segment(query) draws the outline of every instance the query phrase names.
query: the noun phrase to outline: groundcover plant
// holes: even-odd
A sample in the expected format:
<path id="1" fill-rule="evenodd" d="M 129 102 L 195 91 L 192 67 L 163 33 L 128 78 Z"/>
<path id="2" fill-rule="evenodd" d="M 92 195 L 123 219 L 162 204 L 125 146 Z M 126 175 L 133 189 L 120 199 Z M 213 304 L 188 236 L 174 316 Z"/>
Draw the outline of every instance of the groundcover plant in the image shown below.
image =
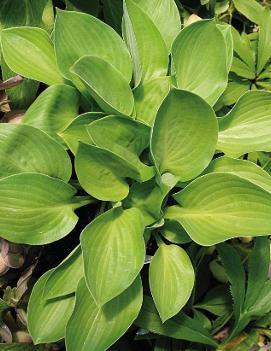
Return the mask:
<path id="1" fill-rule="evenodd" d="M 56 8 L 55 16 L 50 1 L 5 1 L 1 7 L 1 63 L 3 82 L 0 86 L 2 92 L 6 91 L 10 100 L 1 95 L 1 107 L 10 104 L 27 112 L 15 115 L 18 123 L 0 123 L 0 226 L 6 252 L 7 241 L 27 247 L 49 244 L 71 235 L 76 237 L 69 249 L 69 254 L 60 264 L 46 271 L 34 285 L 27 308 L 27 316 L 20 317 L 27 327 L 34 344 L 1 344 L 0 350 L 44 350 L 64 338 L 67 351 L 96 351 L 128 349 L 127 345 L 119 343 L 113 346 L 129 329 L 130 338 L 140 340 L 151 350 L 231 350 L 238 344 L 241 350 L 248 350 L 258 341 L 259 333 L 270 337 L 271 285 L 268 275 L 270 257 L 268 236 L 271 231 L 271 175 L 261 167 L 268 159 L 271 148 L 271 93 L 261 88 L 269 87 L 271 44 L 270 35 L 271 13 L 255 1 L 234 1 L 237 10 L 261 28 L 249 36 L 214 18 L 204 19 L 182 26 L 178 5 L 172 0 L 126 0 L 122 3 L 103 1 L 103 15 L 98 18 L 100 2 L 67 1 L 65 9 Z M 18 299 L 18 285 L 11 295 L 6 294 L 1 301 L 2 321 L 12 306 L 17 314 L 20 306 L 16 304 L 27 290 L 26 286 Z M 228 9 L 228 1 L 213 8 L 218 14 Z M 248 337 L 237 338 L 245 328 L 252 330 Z M 254 17 L 248 10 L 251 3 L 258 11 Z M 212 2 L 204 1 L 202 5 L 212 10 Z M 82 229 L 79 243 L 75 234 Z M 240 345 L 245 338 L 245 346 Z"/>

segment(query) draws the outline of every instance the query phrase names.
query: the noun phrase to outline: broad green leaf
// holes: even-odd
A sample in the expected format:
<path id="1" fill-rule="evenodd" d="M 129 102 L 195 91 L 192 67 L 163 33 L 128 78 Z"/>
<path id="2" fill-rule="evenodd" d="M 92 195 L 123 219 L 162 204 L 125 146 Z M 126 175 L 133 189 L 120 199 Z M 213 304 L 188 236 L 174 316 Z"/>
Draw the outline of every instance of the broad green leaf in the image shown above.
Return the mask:
<path id="1" fill-rule="evenodd" d="M 3 123 L 0 126 L 0 178 L 15 174 L 29 172 L 34 172 L 46 174 L 50 176 L 68 181 L 71 177 L 72 169 L 70 158 L 62 146 L 46 134 L 38 129 L 27 125 Z"/>
<path id="2" fill-rule="evenodd" d="M 264 7 L 259 4 L 256 0 L 233 0 L 233 3 L 236 9 L 242 14 L 246 17 L 252 22 L 259 24 L 264 20 Z"/>
<path id="3" fill-rule="evenodd" d="M 204 172 L 205 173 L 219 172 L 220 173 L 229 173 L 234 174 L 251 182 L 257 185 L 265 190 L 271 194 L 271 176 L 265 171 L 254 163 L 246 160 L 233 159 L 225 156 L 213 160 Z"/>
<path id="4" fill-rule="evenodd" d="M 90 143 L 91 145 L 92 141 L 88 132 L 87 131 L 87 126 L 94 121 L 104 116 L 104 113 L 94 112 L 89 112 L 80 115 L 73 120 L 67 127 L 66 129 L 58 133 L 68 146 L 75 155 L 79 146 L 79 142 Z"/>
<path id="5" fill-rule="evenodd" d="M 69 70 L 74 63 L 83 56 L 90 55 L 95 56 L 109 63 L 122 74 L 125 79 L 129 82 L 132 75 L 132 65 L 129 53 L 124 43 L 119 35 L 110 27 L 95 17 L 82 13 L 70 11 L 64 11 L 58 10 L 55 25 L 55 48 L 58 65 L 63 75 L 68 79 L 72 79 L 72 76 Z"/>
<path id="6" fill-rule="evenodd" d="M 192 241 L 191 240 L 191 239 L 186 232 L 179 222 L 172 220 L 166 220 L 162 228 L 161 229 L 161 235 L 169 241 L 176 244 L 185 244 Z"/>
<path id="7" fill-rule="evenodd" d="M 270 9 L 265 9 L 264 18 L 263 22 L 260 24 L 259 31 L 258 47 L 257 68 L 257 74 L 261 73 L 266 64 L 269 60 L 271 56 L 271 13 Z"/>
<path id="8" fill-rule="evenodd" d="M 181 29 L 181 23 L 179 11 L 177 6 L 174 0 L 166 0 L 168 1 L 160 0 L 134 0 L 147 14 L 152 20 L 156 26 L 159 30 L 167 46 L 169 52 L 170 52 L 171 46 L 174 40 Z"/>
<path id="9" fill-rule="evenodd" d="M 80 143 L 75 159 L 75 170 L 79 181 L 84 190 L 95 198 L 104 201 L 119 201 L 124 199 L 129 193 L 129 186 L 125 179 L 127 175 L 127 164 L 121 158 L 107 150 L 102 149 L 95 146 Z"/>
<path id="10" fill-rule="evenodd" d="M 39 82 L 25 78 L 19 85 L 12 88 L 7 91 L 9 103 L 11 110 L 23 110 L 29 107 L 36 97 L 37 91 L 39 86 Z M 4 81 L 15 76 L 15 74 L 6 64 L 2 57 L 1 64 L 2 78 Z"/>
<path id="11" fill-rule="evenodd" d="M 168 245 L 162 244 L 158 249 L 151 261 L 149 271 L 149 282 L 152 296 L 160 316 L 163 323 L 170 318 L 177 314 L 186 304 L 192 292 L 195 279 L 195 275 L 193 267 L 189 257 L 185 251 L 185 250 L 178 246 L 174 245 Z"/>
<path id="12" fill-rule="evenodd" d="M 48 88 L 38 96 L 38 97 L 26 112 L 21 123 L 33 126 L 42 130 L 59 141 L 62 139 L 57 134 L 61 132 L 69 125 L 78 114 L 79 104 L 79 94 L 73 87 L 61 84 L 59 85 L 54 85 Z"/>
<path id="13" fill-rule="evenodd" d="M 41 174 L 35 173 L 21 173 L 4 178 L 0 180 L 0 216 L 1 236 L 6 239 L 12 242 L 36 245 L 50 243 L 58 240 L 69 234 L 76 224 L 78 219 L 74 212 L 75 209 L 84 205 L 90 202 L 90 200 L 78 198 L 74 197 L 76 190 L 71 186 L 58 179 Z"/>
<path id="14" fill-rule="evenodd" d="M 191 183 L 183 190 L 173 196 L 180 206 L 172 206 L 167 209 L 165 217 L 179 221 L 193 240 L 201 245 L 207 246 L 215 244 L 234 237 L 243 236 L 252 236 L 269 235 L 271 228 L 271 211 L 270 194 L 263 189 L 252 183 L 233 174 L 221 173 L 212 173 L 198 178 Z"/>
<path id="15" fill-rule="evenodd" d="M 240 256 L 234 248 L 226 243 L 224 243 L 217 246 L 218 253 L 225 269 L 231 285 L 230 289 L 233 300 L 233 304 L 235 317 L 235 324 L 237 324 L 243 310 L 244 305 L 245 293 L 245 289 L 246 279 L 245 272 Z"/>
<path id="16" fill-rule="evenodd" d="M 87 129 L 90 136 L 94 143 L 99 147 L 109 150 L 137 169 L 143 181 L 151 178 L 154 174 L 153 168 L 146 165 L 140 161 L 139 157 L 144 150 L 149 146 L 150 132 L 150 128 L 143 123 L 121 116 L 108 116 L 93 122 Z"/>
<path id="17" fill-rule="evenodd" d="M 173 44 L 172 53 L 173 62 L 176 73 L 176 78 L 178 87 L 195 93 L 207 101 L 210 105 L 214 105 L 223 92 L 226 88 L 228 79 L 227 67 L 228 59 L 226 44 L 225 39 L 213 20 L 203 20 L 194 23 L 184 28 L 175 40 Z"/>
<path id="18" fill-rule="evenodd" d="M 163 77 L 167 75 L 168 67 L 168 53 L 166 45 L 158 29 L 148 15 L 132 0 L 124 0 L 124 10 L 123 25 L 124 37 L 133 59 L 134 67 L 134 82 L 136 87 L 141 82 L 149 80 L 156 77 Z"/>
<path id="19" fill-rule="evenodd" d="M 242 95 L 250 90 L 250 83 L 251 82 L 239 79 L 238 80 L 234 80 L 229 82 L 227 88 L 219 99 L 217 103 L 214 108 L 216 112 L 217 111 L 221 109 L 221 108 L 225 106 L 229 106 L 235 104 L 236 102 Z"/>
<path id="20" fill-rule="evenodd" d="M 81 279 L 84 275 L 83 268 L 83 261 L 81 247 L 77 246 L 67 258 L 63 261 L 54 269 L 52 271 L 45 283 L 43 291 L 43 299 L 52 299 L 66 296 L 70 294 L 75 293 L 78 284 Z"/>
<path id="21" fill-rule="evenodd" d="M 259 238 L 255 239 L 254 246 L 249 256 L 248 263 L 248 274 L 247 289 L 245 301 L 245 308 L 253 308 L 256 301 L 261 293 L 263 286 L 267 279 L 268 275 L 270 259 L 270 243 L 268 237 Z"/>
<path id="22" fill-rule="evenodd" d="M 154 123 L 151 140 L 151 149 L 156 164 L 161 174 L 169 172 L 178 177 L 180 181 L 186 181 L 195 177 L 205 169 L 211 160 L 215 151 L 217 140 L 217 121 L 213 110 L 207 103 L 198 96 L 190 92 L 174 89 L 169 94 L 163 103 L 159 110 Z"/>
<path id="23" fill-rule="evenodd" d="M 38 280 L 33 289 L 30 298 L 27 311 L 28 329 L 35 344 L 54 342 L 64 338 L 66 325 L 72 313 L 74 307 L 75 299 L 74 295 L 72 295 L 62 298 L 47 301 L 42 298 L 42 295 L 45 284 L 52 271 L 53 270 L 47 272 Z"/>
<path id="24" fill-rule="evenodd" d="M 255 55 L 252 49 L 248 35 L 246 33 L 242 33 L 242 35 L 240 35 L 236 29 L 232 26 L 231 25 L 231 30 L 233 41 L 234 46 L 234 50 L 240 58 L 249 68 L 252 72 L 255 72 Z"/>
<path id="25" fill-rule="evenodd" d="M 144 226 L 143 220 L 140 211 L 135 208 L 124 210 L 119 207 L 110 210 L 99 216 L 86 227 L 81 235 L 81 243 L 83 255 L 85 276 L 88 287 L 97 305 L 101 306 L 112 299 L 117 296 L 130 286 L 140 271 L 144 263 L 145 255 L 145 244 L 143 236 Z"/>
<path id="26" fill-rule="evenodd" d="M 85 56 L 80 59 L 72 66 L 71 71 L 79 77 L 86 86 L 91 95 L 103 110 L 108 113 L 120 113 L 126 115 L 131 115 L 134 107 L 134 100 L 131 88 L 130 88 L 129 84 L 121 73 L 110 63 L 98 57 L 92 56 Z"/>
<path id="27" fill-rule="evenodd" d="M 256 151 L 271 151 L 271 139 L 269 133 L 269 129 L 271 125 L 271 119 L 268 111 L 271 105 L 271 93 L 264 91 L 251 91 L 243 95 L 237 102 L 231 111 L 225 116 L 218 119 L 219 123 L 219 132 L 217 148 L 229 156 L 238 157 L 246 153 Z"/>
<path id="28" fill-rule="evenodd" d="M 171 85 L 171 77 L 159 77 L 148 81 L 137 87 L 134 92 L 136 119 L 140 120 L 150 125 L 152 125 L 156 115 L 163 101 L 169 93 Z"/>
<path id="29" fill-rule="evenodd" d="M 198 321 L 192 319 L 183 313 L 180 313 L 176 316 L 169 320 L 164 323 L 163 324 L 161 320 L 153 302 L 151 298 L 145 295 L 142 308 L 140 313 L 138 317 L 135 322 L 136 325 L 157 334 L 167 336 L 172 338 L 190 341 L 213 346 L 216 346 L 216 342 L 214 341 L 209 333 L 203 327 Z"/>
<path id="30" fill-rule="evenodd" d="M 83 279 L 79 283 L 76 295 L 76 303 L 74 311 L 71 318 L 68 323 L 66 331 L 66 343 L 67 351 L 87 351 L 91 350 L 100 351 L 105 351 L 123 335 L 135 320 L 141 308 L 143 296 L 142 286 L 140 278 L 137 278 L 131 286 L 120 295 L 115 298 L 102 307 L 97 307 L 94 300 L 89 292 Z"/>
<path id="31" fill-rule="evenodd" d="M 128 197 L 124 200 L 123 205 L 128 208 L 133 207 L 138 208 L 141 212 L 141 213 L 144 218 L 145 225 L 149 225 L 160 219 L 162 216 L 162 209 L 161 211 L 163 200 L 171 188 L 164 186 L 160 186 L 153 180 L 139 184 L 141 183 L 134 183 L 130 188 Z"/>
<path id="32" fill-rule="evenodd" d="M 53 45 L 47 32 L 42 29 L 34 27 L 14 27 L 2 31 L 1 39 L 3 56 L 5 61 L 11 70 L 25 77 L 39 81 L 49 85 L 63 82 L 63 79 L 57 67 L 56 62 Z"/>
<path id="33" fill-rule="evenodd" d="M 99 0 L 93 0 L 89 1 L 81 0 L 65 0 L 67 10 L 71 10 L 76 11 L 88 13 L 94 16 L 98 16 L 99 12 L 100 6 Z"/>

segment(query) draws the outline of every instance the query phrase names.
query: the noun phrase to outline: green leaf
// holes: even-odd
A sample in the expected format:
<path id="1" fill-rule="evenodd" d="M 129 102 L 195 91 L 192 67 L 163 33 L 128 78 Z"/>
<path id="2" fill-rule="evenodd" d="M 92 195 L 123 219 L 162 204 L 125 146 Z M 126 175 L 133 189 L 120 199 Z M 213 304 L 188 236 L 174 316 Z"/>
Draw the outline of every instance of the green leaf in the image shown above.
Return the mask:
<path id="1" fill-rule="evenodd" d="M 99 0 L 93 0 L 89 2 L 87 2 L 84 0 L 65 0 L 66 6 L 67 6 L 67 10 L 71 10 L 76 11 L 88 13 L 94 16 L 98 16 L 100 7 Z"/>
<path id="2" fill-rule="evenodd" d="M 136 87 L 142 81 L 146 81 L 156 77 L 163 77 L 167 75 L 168 67 L 168 53 L 166 45 L 158 29 L 148 15 L 132 0 L 124 0 L 124 10 L 123 25 L 124 37 L 133 59 L 134 67 L 134 82 Z"/>
<path id="3" fill-rule="evenodd" d="M 139 210 L 134 208 L 125 210 L 119 207 L 110 210 L 99 216 L 86 227 L 81 235 L 81 244 L 83 253 L 85 277 L 89 289 L 97 305 L 101 306 L 112 299 L 117 296 L 130 286 L 140 271 L 144 263 L 145 255 L 145 244 L 143 236 L 144 228 L 145 227 Z"/>
<path id="4" fill-rule="evenodd" d="M 169 93 L 171 85 L 171 77 L 159 77 L 148 81 L 138 86 L 134 91 L 136 118 L 137 119 L 142 121 L 149 125 L 152 125 L 156 115 L 163 101 Z"/>
<path id="5" fill-rule="evenodd" d="M 90 56 L 85 56 L 80 59 L 72 66 L 71 71 L 79 77 L 86 86 L 91 95 L 103 110 L 108 113 L 120 113 L 126 115 L 131 115 L 134 107 L 134 100 L 131 88 L 130 88 L 129 84 L 121 73 L 110 63 L 98 57 Z"/>
<path id="6" fill-rule="evenodd" d="M 270 9 L 265 9 L 264 17 L 264 21 L 260 24 L 259 31 L 258 47 L 257 74 L 261 73 L 266 64 L 269 60 L 271 55 L 271 13 Z"/>
<path id="7" fill-rule="evenodd" d="M 219 99 L 217 103 L 214 107 L 215 111 L 219 111 L 222 107 L 227 106 L 229 106 L 235 104 L 236 102 L 242 95 L 250 90 L 250 83 L 251 82 L 239 79 L 238 80 L 234 80 L 229 82 L 227 88 Z"/>
<path id="8" fill-rule="evenodd" d="M 76 303 L 74 312 L 67 326 L 66 335 L 66 345 L 68 351 L 90 351 L 88 350 L 102 351 L 106 350 L 124 334 L 136 318 L 142 305 L 143 291 L 140 278 L 137 278 L 131 286 L 120 295 L 115 298 L 102 307 L 98 307 L 89 292 L 83 279 L 79 283 L 76 295 Z"/>
<path id="9" fill-rule="evenodd" d="M 63 79 L 57 67 L 56 62 L 53 45 L 47 32 L 42 29 L 33 27 L 14 27 L 2 31 L 1 39 L 3 56 L 5 61 L 11 70 L 25 77 L 39 81 L 49 85 L 63 82 Z"/>
<path id="10" fill-rule="evenodd" d="M 125 179 L 125 178 L 129 173 L 129 169 L 127 172 L 127 163 L 122 160 L 121 158 L 107 150 L 102 149 L 95 146 L 80 143 L 75 159 L 75 170 L 79 181 L 84 190 L 95 198 L 104 201 L 121 201 L 129 194 L 129 186 Z"/>
<path id="11" fill-rule="evenodd" d="M 35 173 L 21 173 L 4 178 L 0 180 L 0 225 L 2 229 L 1 236 L 6 239 L 13 242 L 36 245 L 49 243 L 60 239 L 67 235 L 76 225 L 78 219 L 73 210 L 90 202 L 90 200 L 83 200 L 74 197 L 76 190 L 71 186 L 58 179 L 41 174 Z"/>
<path id="12" fill-rule="evenodd" d="M 43 92 L 39 96 L 26 112 L 22 120 L 22 123 L 38 128 L 42 130 L 57 140 L 61 142 L 62 140 L 58 133 L 62 132 L 73 120 L 78 115 L 79 101 L 79 94 L 72 86 L 62 85 L 54 85 L 48 88 Z"/>
<path id="13" fill-rule="evenodd" d="M 251 182 L 257 185 L 265 190 L 271 194 L 271 176 L 265 171 L 254 163 L 246 160 L 233 159 L 225 156 L 213 160 L 204 172 L 205 173 L 229 173 L 234 174 Z"/>
<path id="14" fill-rule="evenodd" d="M 269 133 L 269 129 L 271 126 L 271 121 L 267 112 L 271 105 L 271 93 L 264 91 L 250 91 L 243 95 L 237 102 L 233 109 L 225 116 L 218 119 L 219 123 L 219 132 L 217 148 L 222 151 L 228 156 L 237 157 L 246 153 L 256 151 L 271 151 L 271 139 Z"/>
<path id="15" fill-rule="evenodd" d="M 119 156 L 137 170 L 140 175 L 140 180 L 144 181 L 150 179 L 154 174 L 154 169 L 144 164 L 139 157 L 145 149 L 149 146 L 150 132 L 150 128 L 143 123 L 121 116 L 108 116 L 93 122 L 87 129 L 90 136 L 93 141 L 97 146 L 108 150 Z"/>
<path id="16" fill-rule="evenodd" d="M 60 340 L 64 337 L 66 325 L 73 311 L 75 299 L 73 295 L 49 301 L 44 300 L 42 297 L 43 290 L 46 282 L 52 271 L 53 270 L 47 272 L 38 280 L 33 289 L 31 295 L 28 306 L 27 315 L 28 325 L 28 329 L 35 344 L 54 342 Z"/>
<path id="17" fill-rule="evenodd" d="M 255 59 L 254 55 L 248 35 L 244 32 L 243 32 L 241 36 L 236 29 L 232 26 L 231 28 L 232 38 L 233 38 L 234 50 L 240 58 L 248 67 L 251 71 L 251 72 L 255 72 Z"/>
<path id="18" fill-rule="evenodd" d="M 162 244 L 158 249 L 151 261 L 149 271 L 149 282 L 152 296 L 160 316 L 163 323 L 170 318 L 177 314 L 186 304 L 192 292 L 195 279 L 195 275 L 193 267 L 189 257 L 183 248 L 173 245 L 168 245 Z"/>
<path id="19" fill-rule="evenodd" d="M 231 294 L 233 299 L 235 319 L 235 323 L 237 323 L 242 313 L 244 305 L 245 293 L 245 288 L 246 280 L 245 271 L 240 257 L 236 250 L 233 247 L 226 243 L 224 243 L 217 246 L 217 249 L 222 262 L 230 282 L 231 286 Z"/>
<path id="20" fill-rule="evenodd" d="M 123 1 L 121 0 L 103 0 L 103 13 L 105 20 L 105 22 L 111 26 L 113 28 L 120 34 L 121 34 L 121 27 L 123 12 Z"/>
<path id="21" fill-rule="evenodd" d="M 161 174 L 169 172 L 178 177 L 180 181 L 186 181 L 195 177 L 205 169 L 211 160 L 216 149 L 217 137 L 217 121 L 213 110 L 207 103 L 198 96 L 187 91 L 173 89 L 169 94 L 163 103 L 159 110 L 154 123 L 151 140 L 151 149 L 156 164 Z"/>
<path id="22" fill-rule="evenodd" d="M 172 55 L 174 67 L 176 71 L 176 76 L 177 84 L 179 88 L 193 92 L 207 101 L 210 105 L 214 105 L 223 92 L 226 88 L 228 79 L 227 67 L 228 59 L 226 44 L 224 37 L 213 20 L 203 20 L 194 23 L 184 28 L 175 40 L 172 49 Z"/>
<path id="23" fill-rule="evenodd" d="M 232 26 L 231 26 L 227 24 L 217 24 L 217 28 L 219 29 L 223 36 L 226 44 L 227 54 L 227 69 L 229 73 L 232 64 L 233 56 L 233 50 L 234 46 L 233 39 L 231 31 Z"/>
<path id="24" fill-rule="evenodd" d="M 59 135 L 65 142 L 73 153 L 76 154 L 79 146 L 79 141 L 86 143 L 92 144 L 92 141 L 88 132 L 87 131 L 87 126 L 94 121 L 104 116 L 104 113 L 94 112 L 89 112 L 82 114 L 77 117 L 68 125 L 66 129 L 58 133 Z"/>
<path id="25" fill-rule="evenodd" d="M 216 342 L 214 341 L 209 333 L 203 327 L 198 321 L 192 319 L 183 313 L 180 313 L 176 316 L 169 320 L 164 323 L 163 324 L 161 320 L 153 302 L 151 298 L 145 295 L 142 308 L 140 313 L 136 321 L 135 320 L 135 324 L 142 328 L 146 329 L 154 333 L 161 335 L 167 336 L 172 338 L 190 341 L 213 346 L 216 346 Z"/>
<path id="26" fill-rule="evenodd" d="M 173 196 L 180 206 L 172 206 L 167 209 L 165 217 L 179 221 L 193 240 L 201 245 L 208 246 L 221 242 L 234 237 L 243 236 L 252 236 L 269 235 L 271 228 L 271 209 L 270 194 L 261 188 L 254 184 L 233 174 L 219 173 L 212 173 L 198 178 L 191 183 L 183 190 Z"/>
<path id="27" fill-rule="evenodd" d="M 109 63 L 123 75 L 124 78 L 129 82 L 132 75 L 132 65 L 129 53 L 124 43 L 119 35 L 110 27 L 95 17 L 82 13 L 70 11 L 64 11 L 58 10 L 55 25 L 55 48 L 58 65 L 63 75 L 68 79 L 73 79 L 73 78 L 69 70 L 73 64 L 83 56 L 90 55 L 95 56 Z"/>
<path id="28" fill-rule="evenodd" d="M 249 256 L 248 263 L 248 276 L 246 296 L 244 305 L 246 309 L 255 307 L 255 303 L 261 293 L 268 276 L 269 267 L 270 259 L 270 243 L 268 237 L 259 238 L 255 239 L 254 246 Z"/>
<path id="29" fill-rule="evenodd" d="M 255 79 L 255 69 L 252 70 L 247 64 L 238 58 L 234 56 L 231 68 L 231 72 L 233 72 L 237 75 L 243 78 L 245 78 L 251 80 Z"/>
<path id="30" fill-rule="evenodd" d="M 192 241 L 191 240 L 191 239 L 186 232 L 179 222 L 172 220 L 165 220 L 165 222 L 162 228 L 161 229 L 161 235 L 169 241 L 176 244 L 185 244 Z"/>
<path id="31" fill-rule="evenodd" d="M 260 5 L 257 1 L 253 0 L 233 0 L 233 3 L 236 9 L 242 14 L 246 17 L 252 22 L 259 24 L 264 20 L 264 7 Z"/>
<path id="32" fill-rule="evenodd" d="M 67 181 L 70 179 L 72 168 L 70 159 L 68 155 L 61 145 L 40 130 L 27 125 L 3 123 L 0 126 L 0 178 L 19 173 L 32 172 L 42 173 L 57 178 Z"/>
<path id="33" fill-rule="evenodd" d="M 54 269 L 52 271 L 45 283 L 43 291 L 43 299 L 52 299 L 69 295 L 76 292 L 77 286 L 79 282 L 84 275 L 83 268 L 83 260 L 81 248 L 80 246 L 77 246 L 65 260 L 63 261 Z"/>
<path id="34" fill-rule="evenodd" d="M 147 0 L 149 1 L 141 0 L 135 0 L 135 3 L 144 10 L 154 23 L 159 30 L 167 46 L 169 52 L 170 52 L 171 46 L 174 40 L 181 29 L 181 23 L 179 11 L 177 6 L 174 0 L 162 1 L 164 0 Z"/>
<path id="35" fill-rule="evenodd" d="M 10 344 L 4 343 L 0 343 L 0 350 L 3 351 L 45 351 L 44 348 L 46 346 L 42 345 L 35 345 L 23 343 L 14 343 Z"/>

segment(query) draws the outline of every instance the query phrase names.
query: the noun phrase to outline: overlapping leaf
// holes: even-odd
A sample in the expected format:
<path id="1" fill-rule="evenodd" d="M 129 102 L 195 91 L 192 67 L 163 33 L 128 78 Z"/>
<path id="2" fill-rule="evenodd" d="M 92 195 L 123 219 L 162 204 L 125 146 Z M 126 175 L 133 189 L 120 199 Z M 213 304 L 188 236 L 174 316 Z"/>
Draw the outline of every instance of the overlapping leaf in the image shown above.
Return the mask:
<path id="1" fill-rule="evenodd" d="M 94 299 L 100 307 L 121 293 L 130 286 L 135 279 L 144 264 L 145 254 L 145 245 L 143 236 L 144 226 L 140 211 L 134 208 L 125 210 L 121 208 L 114 208 L 101 215 L 88 225 L 82 233 L 81 240 L 84 262 L 84 268 L 87 285 Z"/>

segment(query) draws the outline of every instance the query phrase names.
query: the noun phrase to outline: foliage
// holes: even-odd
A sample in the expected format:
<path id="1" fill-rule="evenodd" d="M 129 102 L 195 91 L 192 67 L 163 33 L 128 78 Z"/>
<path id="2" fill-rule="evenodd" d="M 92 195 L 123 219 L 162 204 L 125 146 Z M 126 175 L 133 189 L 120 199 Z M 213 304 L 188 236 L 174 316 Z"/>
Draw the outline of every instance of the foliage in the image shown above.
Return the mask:
<path id="1" fill-rule="evenodd" d="M 55 8 L 51 1 L 19 1 L 17 7 L 8 0 L 0 3 L 1 67 L 3 80 L 17 74 L 24 78 L 22 83 L 2 83 L 5 106 L 25 109 L 18 123 L 0 123 L 0 219 L 1 235 L 4 239 L 18 244 L 39 245 L 51 244 L 80 232 L 80 242 L 71 245 L 68 256 L 41 276 L 32 290 L 27 309 L 27 326 L 34 344 L 29 346 L 29 350 L 43 350 L 43 344 L 56 343 L 64 339 L 68 351 L 101 351 L 121 345 L 123 334 L 131 332 L 136 339 L 145 340 L 151 350 L 226 350 L 229 344 L 237 350 L 245 339 L 251 348 L 258 340 L 257 324 L 268 330 L 271 286 L 268 277 L 270 255 L 268 235 L 271 231 L 271 174 L 269 169 L 271 146 L 271 94 L 270 90 L 271 54 L 271 11 L 254 0 L 214 1 L 192 1 L 154 0 L 94 1 L 88 4 L 84 1 L 70 0 L 58 3 L 63 9 Z M 8 289 L 3 299 L 2 315 L 16 306 L 28 287 L 16 301 L 17 290 Z M 230 24 L 236 14 L 244 17 L 245 29 L 241 33 Z M 187 20 L 187 13 L 195 8 L 205 19 Z M 245 328 L 253 329 L 240 342 L 236 341 Z M 28 350 L 15 342 L 10 349 Z"/>

